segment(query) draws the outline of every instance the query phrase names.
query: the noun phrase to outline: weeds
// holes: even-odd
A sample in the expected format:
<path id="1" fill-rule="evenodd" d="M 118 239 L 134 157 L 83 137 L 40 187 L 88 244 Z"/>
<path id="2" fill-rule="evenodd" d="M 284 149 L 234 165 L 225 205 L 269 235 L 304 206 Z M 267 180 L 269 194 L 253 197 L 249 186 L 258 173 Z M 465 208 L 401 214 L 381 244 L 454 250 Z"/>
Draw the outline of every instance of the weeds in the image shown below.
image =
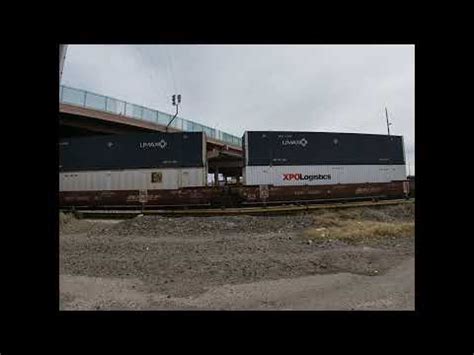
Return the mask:
<path id="1" fill-rule="evenodd" d="M 414 206 L 410 205 L 406 206 L 395 206 L 383 209 L 364 208 L 350 209 L 335 211 L 323 211 L 314 215 L 314 225 L 303 232 L 304 236 L 311 239 L 336 239 L 353 242 L 382 237 L 409 237 L 414 235 Z"/>

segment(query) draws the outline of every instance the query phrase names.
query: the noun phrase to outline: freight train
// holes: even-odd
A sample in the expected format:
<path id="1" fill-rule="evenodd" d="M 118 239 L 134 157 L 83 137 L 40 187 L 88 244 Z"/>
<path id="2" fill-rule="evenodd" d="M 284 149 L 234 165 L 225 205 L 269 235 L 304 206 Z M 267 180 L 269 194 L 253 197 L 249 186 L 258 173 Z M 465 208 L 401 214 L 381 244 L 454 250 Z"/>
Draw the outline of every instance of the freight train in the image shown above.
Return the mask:
<path id="1" fill-rule="evenodd" d="M 336 200 L 401 198 L 410 196 L 410 185 L 406 176 L 403 137 L 382 135 L 322 132 L 279 132 L 249 131 L 244 134 L 242 142 L 244 166 L 242 170 L 242 182 L 225 186 L 209 186 L 207 181 L 208 169 L 205 133 L 199 132 L 153 133 L 61 139 L 59 146 L 59 202 L 60 208 L 139 208 L 146 209 L 176 207 L 234 207 L 248 205 L 323 202 Z"/>

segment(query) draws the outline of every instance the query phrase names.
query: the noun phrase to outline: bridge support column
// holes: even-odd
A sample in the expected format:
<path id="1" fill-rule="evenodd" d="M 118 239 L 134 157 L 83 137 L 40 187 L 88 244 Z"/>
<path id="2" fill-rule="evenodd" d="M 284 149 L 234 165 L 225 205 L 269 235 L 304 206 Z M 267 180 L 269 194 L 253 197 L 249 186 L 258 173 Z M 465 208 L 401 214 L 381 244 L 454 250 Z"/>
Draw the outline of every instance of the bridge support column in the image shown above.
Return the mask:
<path id="1" fill-rule="evenodd" d="M 217 186 L 218 186 L 219 180 L 218 182 L 219 173 L 219 169 L 216 165 L 214 173 L 214 185 Z"/>

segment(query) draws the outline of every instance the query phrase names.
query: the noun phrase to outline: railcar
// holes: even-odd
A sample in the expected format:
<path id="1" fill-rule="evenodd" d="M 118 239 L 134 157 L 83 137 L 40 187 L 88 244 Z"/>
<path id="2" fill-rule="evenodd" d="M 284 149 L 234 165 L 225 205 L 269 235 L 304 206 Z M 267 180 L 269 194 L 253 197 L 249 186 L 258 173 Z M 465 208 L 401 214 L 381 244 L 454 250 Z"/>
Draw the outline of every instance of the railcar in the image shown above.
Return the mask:
<path id="1" fill-rule="evenodd" d="M 413 183 L 406 178 L 403 137 L 382 135 L 326 132 L 296 132 L 250 131 L 243 135 L 243 183 L 226 186 L 208 186 L 207 181 L 208 170 L 205 135 L 201 132 L 153 133 L 64 139 L 60 143 L 60 181 L 59 202 L 60 208 L 140 208 L 144 209 L 186 207 L 235 207 L 253 205 L 323 202 L 338 200 L 388 199 L 408 197 Z"/>

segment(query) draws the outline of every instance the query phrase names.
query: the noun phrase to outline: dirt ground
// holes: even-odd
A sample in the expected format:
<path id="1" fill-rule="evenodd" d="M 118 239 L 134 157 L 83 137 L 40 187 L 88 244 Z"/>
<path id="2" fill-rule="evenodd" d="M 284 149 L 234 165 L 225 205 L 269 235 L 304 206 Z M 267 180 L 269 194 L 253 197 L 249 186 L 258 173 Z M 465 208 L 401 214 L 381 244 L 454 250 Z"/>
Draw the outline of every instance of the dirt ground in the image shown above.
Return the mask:
<path id="1" fill-rule="evenodd" d="M 114 310 L 213 309 L 414 309 L 414 204 L 382 207 L 319 211 L 311 213 L 285 216 L 169 217 L 145 216 L 123 221 L 78 220 L 64 215 L 60 215 L 60 309 Z"/>

